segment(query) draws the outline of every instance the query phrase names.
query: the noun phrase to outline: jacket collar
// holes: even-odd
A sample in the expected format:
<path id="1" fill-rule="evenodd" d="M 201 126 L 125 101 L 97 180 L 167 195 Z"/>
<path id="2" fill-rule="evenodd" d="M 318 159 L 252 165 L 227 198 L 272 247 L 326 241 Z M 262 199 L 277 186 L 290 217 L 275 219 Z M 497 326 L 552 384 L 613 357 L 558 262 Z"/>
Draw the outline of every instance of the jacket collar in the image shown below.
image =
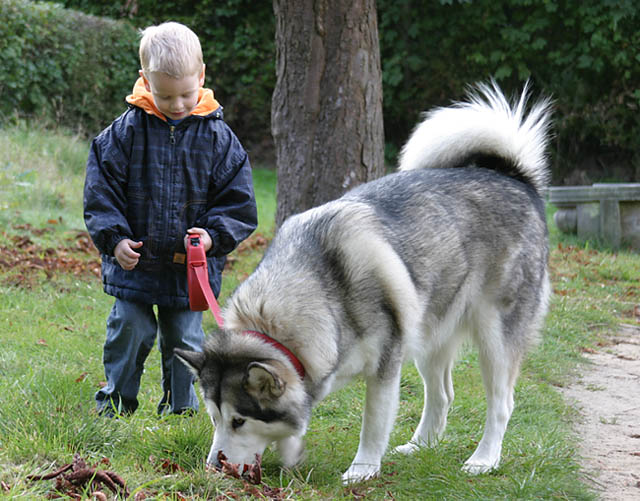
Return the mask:
<path id="1" fill-rule="evenodd" d="M 166 122 L 166 117 L 159 111 L 155 104 L 151 93 L 146 90 L 143 79 L 139 77 L 133 88 L 132 94 L 128 95 L 126 98 L 127 103 L 139 107 L 149 114 L 156 116 Z M 206 116 L 220 108 L 220 105 L 214 96 L 213 90 L 206 88 L 200 88 L 196 107 L 192 110 L 191 115 Z"/>

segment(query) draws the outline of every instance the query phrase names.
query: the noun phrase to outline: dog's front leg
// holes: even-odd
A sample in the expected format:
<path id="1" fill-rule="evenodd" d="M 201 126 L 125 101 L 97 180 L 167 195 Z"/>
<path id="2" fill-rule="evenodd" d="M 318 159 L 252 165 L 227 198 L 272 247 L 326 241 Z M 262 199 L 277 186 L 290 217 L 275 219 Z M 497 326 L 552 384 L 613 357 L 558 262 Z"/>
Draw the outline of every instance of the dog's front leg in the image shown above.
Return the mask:
<path id="1" fill-rule="evenodd" d="M 290 436 L 276 442 L 277 448 L 281 456 L 282 463 L 286 468 L 290 468 L 301 462 L 304 458 L 304 443 L 301 437 L 297 436 Z"/>
<path id="2" fill-rule="evenodd" d="M 400 374 L 400 366 L 391 375 L 386 373 L 384 379 L 374 376 L 367 379 L 365 407 L 364 411 L 358 451 L 350 467 L 342 476 L 343 483 L 347 484 L 361 482 L 377 476 L 380 471 L 381 459 L 387 447 L 390 435 L 395 419 L 398 405 Z"/>

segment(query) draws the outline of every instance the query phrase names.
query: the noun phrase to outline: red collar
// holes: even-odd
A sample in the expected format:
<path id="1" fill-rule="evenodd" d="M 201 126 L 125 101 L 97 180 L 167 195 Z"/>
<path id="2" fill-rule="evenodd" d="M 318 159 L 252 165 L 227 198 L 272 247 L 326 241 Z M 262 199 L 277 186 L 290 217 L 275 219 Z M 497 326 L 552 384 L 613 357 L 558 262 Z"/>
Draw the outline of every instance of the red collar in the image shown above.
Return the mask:
<path id="1" fill-rule="evenodd" d="M 249 330 L 247 331 L 243 331 L 244 334 L 249 334 L 259 338 L 271 345 L 283 353 L 290 361 L 296 370 L 301 379 L 304 379 L 305 375 L 305 371 L 304 367 L 298 358 L 285 346 L 276 340 L 269 336 L 263 333 L 256 331 Z"/>
<path id="2" fill-rule="evenodd" d="M 196 234 L 190 234 L 187 249 L 187 277 L 189 293 L 190 308 L 194 311 L 203 311 L 210 308 L 219 327 L 224 328 L 221 310 L 211 289 L 208 278 L 207 260 L 204 249 L 200 243 L 200 237 Z M 280 351 L 290 360 L 300 377 L 304 380 L 305 374 L 305 370 L 299 359 L 285 346 L 271 337 L 263 333 L 256 331 L 248 330 L 243 333 L 253 335 L 261 339 L 274 347 Z"/>

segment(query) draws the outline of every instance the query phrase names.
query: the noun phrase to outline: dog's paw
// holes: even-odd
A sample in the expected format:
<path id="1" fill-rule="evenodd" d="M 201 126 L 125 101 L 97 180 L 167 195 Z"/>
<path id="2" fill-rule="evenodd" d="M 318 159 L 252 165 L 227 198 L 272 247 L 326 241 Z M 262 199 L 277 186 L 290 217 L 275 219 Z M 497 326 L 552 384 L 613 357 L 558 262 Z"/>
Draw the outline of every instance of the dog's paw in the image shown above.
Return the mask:
<path id="1" fill-rule="evenodd" d="M 366 481 L 367 480 L 377 477 L 380 473 L 380 464 L 371 464 L 353 463 L 349 468 L 342 476 L 342 481 L 344 485 L 348 485 Z"/>
<path id="2" fill-rule="evenodd" d="M 392 451 L 393 454 L 398 454 L 409 455 L 413 454 L 419 450 L 420 446 L 414 442 L 411 441 L 405 444 L 394 448 Z"/>
<path id="3" fill-rule="evenodd" d="M 497 463 L 493 464 L 485 462 L 473 461 L 470 459 L 465 462 L 462 468 L 463 471 L 469 474 L 474 475 L 478 475 L 486 473 L 491 471 L 497 468 L 498 464 Z"/>

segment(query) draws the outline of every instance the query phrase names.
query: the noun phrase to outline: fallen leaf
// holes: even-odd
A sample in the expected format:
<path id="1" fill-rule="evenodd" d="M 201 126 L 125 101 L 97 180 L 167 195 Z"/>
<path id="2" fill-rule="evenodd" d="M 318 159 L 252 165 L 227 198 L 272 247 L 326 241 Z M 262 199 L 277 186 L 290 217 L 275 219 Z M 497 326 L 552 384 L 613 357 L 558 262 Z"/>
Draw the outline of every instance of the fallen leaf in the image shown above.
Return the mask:
<path id="1" fill-rule="evenodd" d="M 174 462 L 169 459 L 164 459 L 160 465 L 159 468 L 164 472 L 169 474 L 179 472 L 183 472 L 185 471 L 181 466 Z"/>
<path id="2" fill-rule="evenodd" d="M 233 463 L 226 461 L 226 457 L 219 450 L 218 458 L 219 464 L 220 462 L 221 467 L 220 471 L 224 474 L 231 476 L 234 478 L 240 479 L 242 476 L 240 470 L 241 465 L 238 463 Z"/>
<path id="3" fill-rule="evenodd" d="M 20 235 L 6 236 L 14 243 L 9 246 L 0 246 L 0 269 L 10 271 L 4 281 L 12 285 L 25 288 L 35 288 L 42 280 L 42 272 L 49 280 L 57 273 L 71 274 L 77 276 L 88 274 L 97 277 L 101 276 L 99 253 L 86 232 L 78 235 L 79 239 L 73 239 L 68 246 L 50 247 L 45 248 L 37 245 L 24 233 L 28 232 L 34 235 L 55 231 L 51 227 L 40 229 L 35 229 L 28 225 L 18 225 L 13 228 L 22 230 Z"/>
<path id="4" fill-rule="evenodd" d="M 121 494 L 125 497 L 130 497 L 124 480 L 114 472 L 110 471 L 101 470 L 96 467 L 91 467 L 87 466 L 86 462 L 79 454 L 75 454 L 72 463 L 65 465 L 52 473 L 40 475 L 31 475 L 26 478 L 31 481 L 49 480 L 55 478 L 56 482 L 55 489 L 73 499 L 81 499 L 83 490 L 88 487 L 93 488 L 92 497 L 98 492 L 101 485 L 105 486 L 115 494 Z M 95 499 L 107 499 L 98 495 Z"/>
<path id="5" fill-rule="evenodd" d="M 260 455 L 256 454 L 255 459 L 255 463 L 247 466 L 243 472 L 243 477 L 250 483 L 257 485 L 261 484 L 262 480 L 261 457 Z"/>
<path id="6" fill-rule="evenodd" d="M 259 485 L 262 481 L 261 456 L 258 454 L 255 455 L 255 463 L 251 464 L 244 464 L 228 462 L 226 456 L 219 450 L 217 459 L 221 466 L 221 472 L 235 478 L 242 479 L 254 485 Z"/>

